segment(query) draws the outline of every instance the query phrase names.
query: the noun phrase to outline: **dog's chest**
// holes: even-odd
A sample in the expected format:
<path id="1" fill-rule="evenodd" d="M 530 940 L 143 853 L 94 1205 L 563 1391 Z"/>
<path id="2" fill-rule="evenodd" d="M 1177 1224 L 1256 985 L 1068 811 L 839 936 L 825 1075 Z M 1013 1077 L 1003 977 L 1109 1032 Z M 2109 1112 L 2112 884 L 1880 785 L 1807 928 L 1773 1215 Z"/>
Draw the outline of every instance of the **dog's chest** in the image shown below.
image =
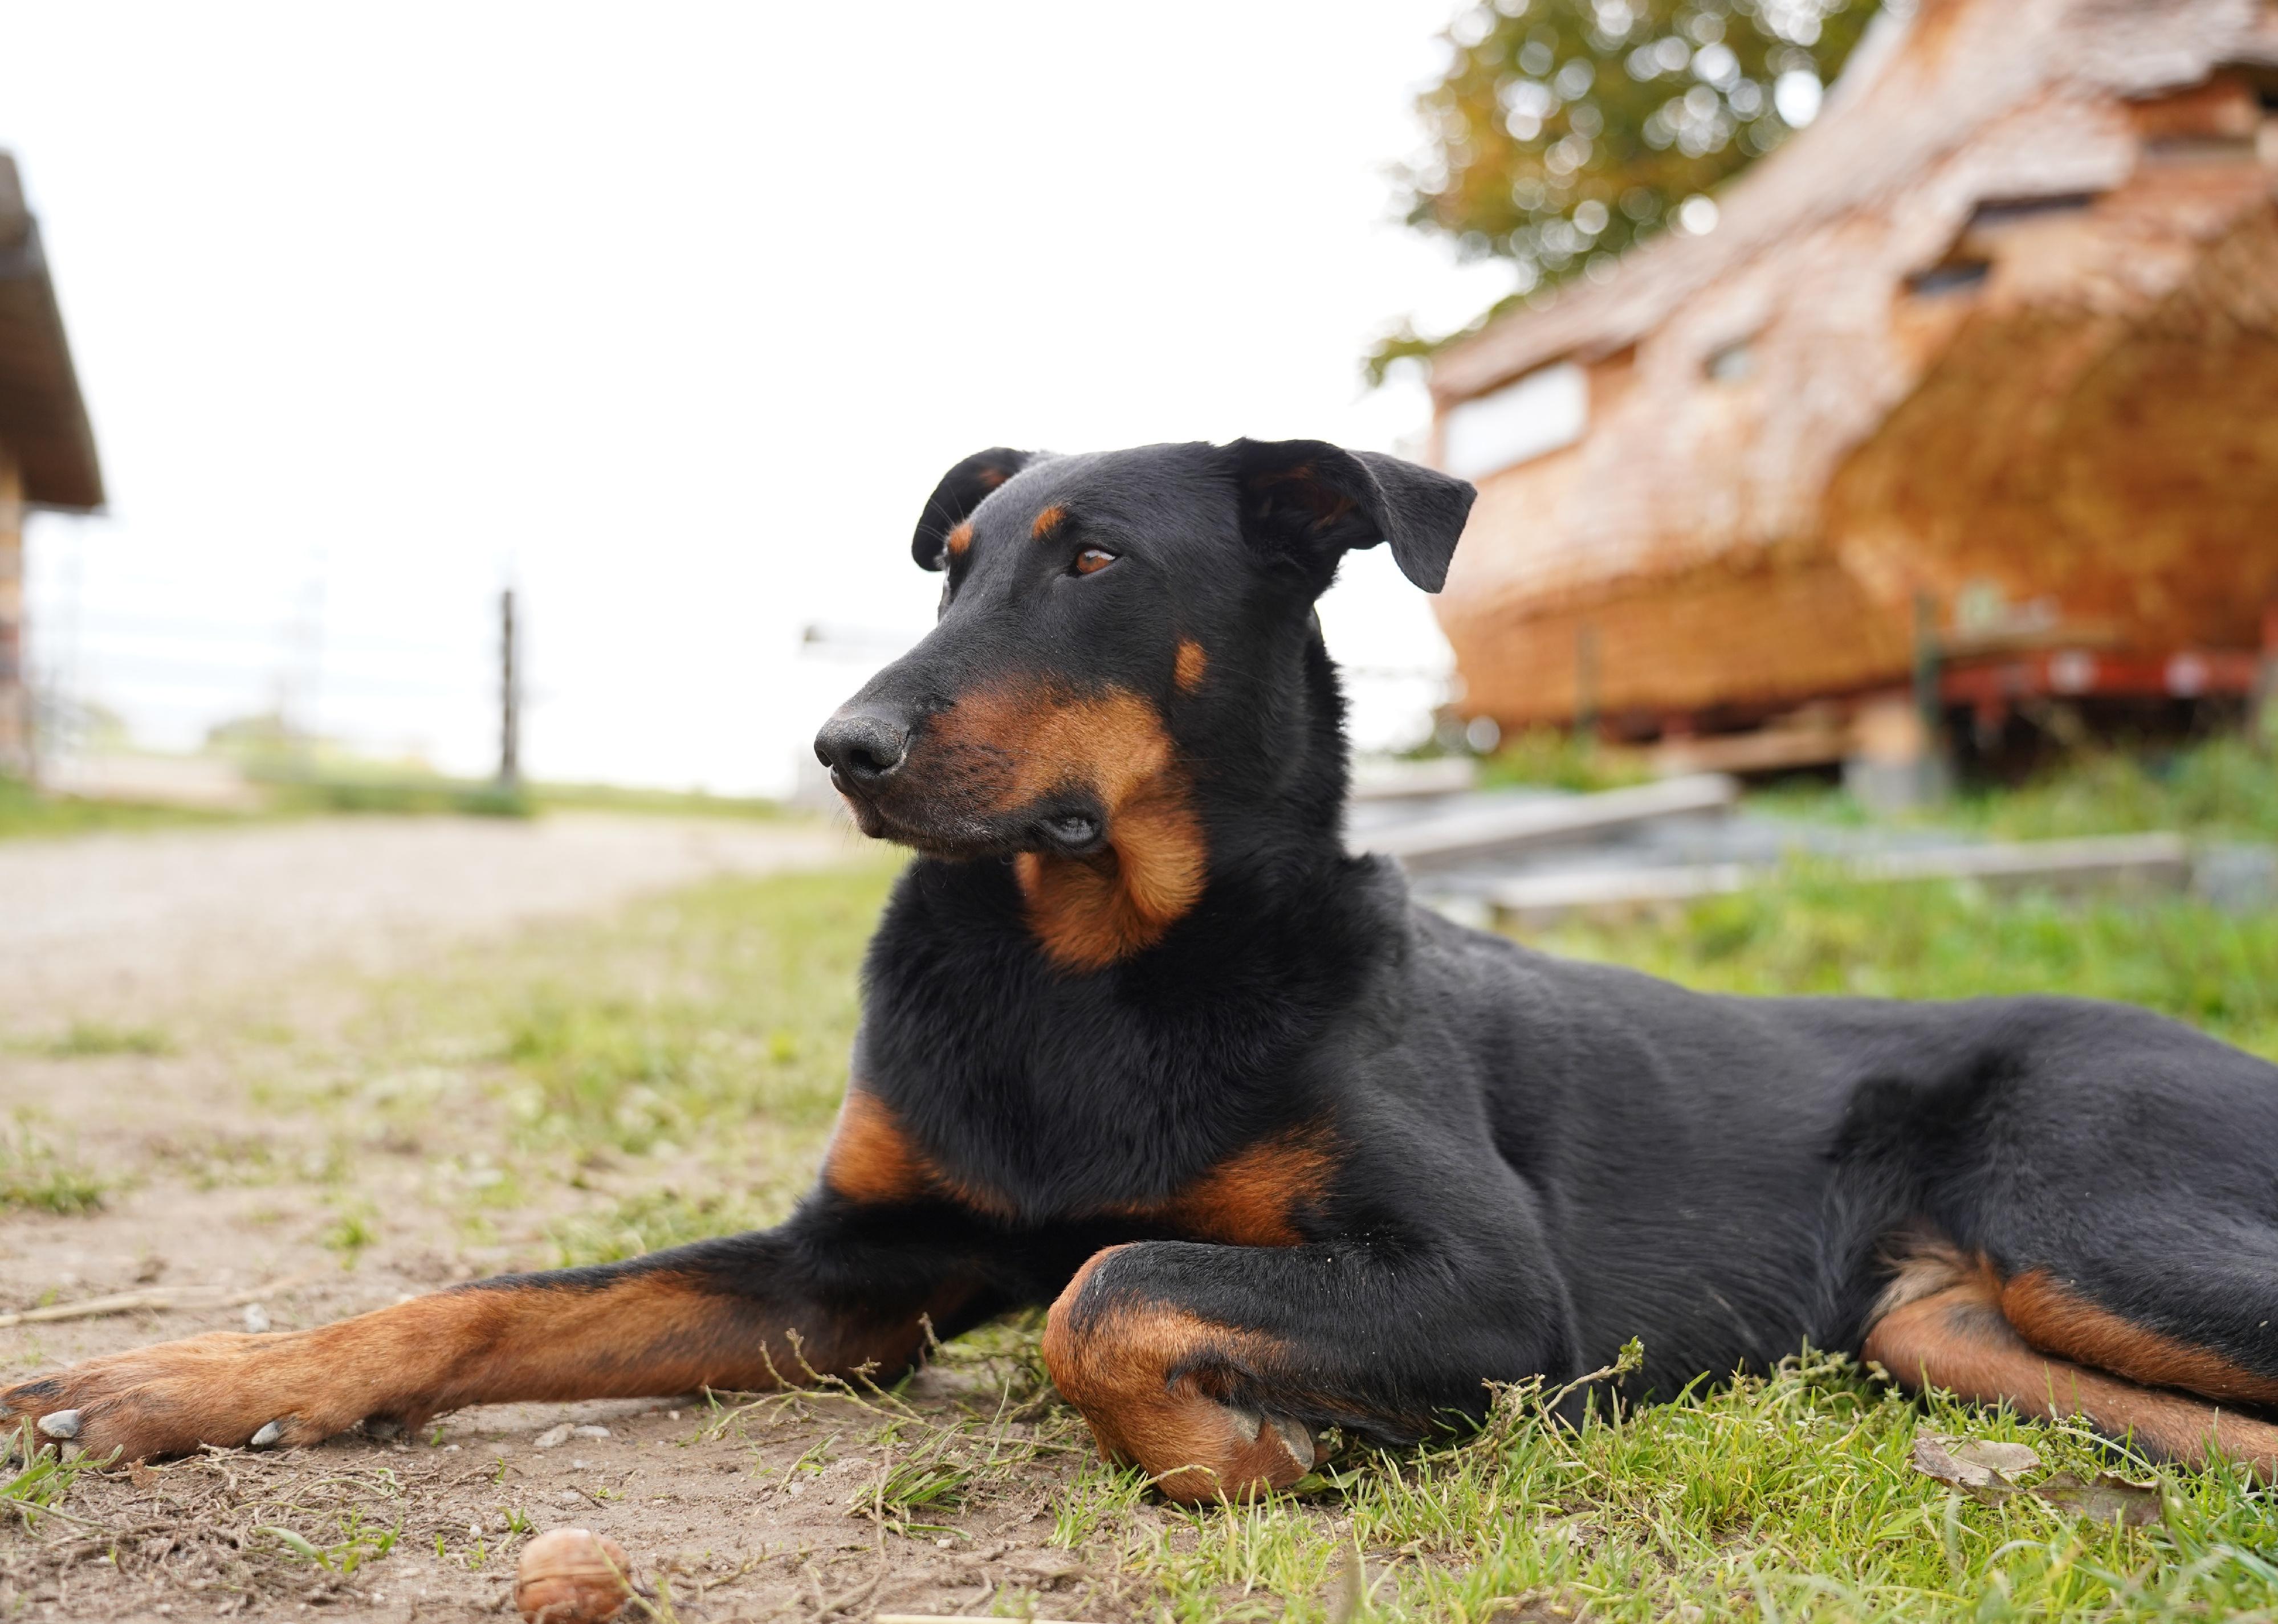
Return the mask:
<path id="1" fill-rule="evenodd" d="M 1327 1203 L 1337 1160 L 1326 1129 L 1305 1126 L 1260 1139 L 1220 1158 L 1160 1197 L 1054 1202 L 1055 1210 L 1040 1214 L 1026 1194 L 955 1174 L 925 1149 L 877 1096 L 859 1087 L 848 1094 L 824 1162 L 823 1182 L 833 1193 L 863 1204 L 899 1205 L 944 1201 L 1005 1224 L 1119 1220 L 1138 1228 L 1196 1239 L 1244 1246 L 1286 1246 L 1299 1244 Z"/>

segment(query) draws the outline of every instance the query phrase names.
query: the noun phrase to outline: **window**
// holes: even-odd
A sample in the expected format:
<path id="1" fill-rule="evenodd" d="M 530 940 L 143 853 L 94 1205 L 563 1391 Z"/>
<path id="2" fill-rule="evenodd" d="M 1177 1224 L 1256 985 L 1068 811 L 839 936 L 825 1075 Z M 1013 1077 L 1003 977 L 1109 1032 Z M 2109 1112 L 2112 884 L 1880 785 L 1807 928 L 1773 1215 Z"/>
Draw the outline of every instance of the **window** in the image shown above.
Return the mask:
<path id="1" fill-rule="evenodd" d="M 1501 389 L 1464 402 L 1448 411 L 1441 422 L 1441 462 L 1446 470 L 1461 477 L 1478 477 L 1575 443 L 1582 437 L 1587 423 L 1587 380 L 1583 368 L 1571 362 L 1540 368 Z"/>

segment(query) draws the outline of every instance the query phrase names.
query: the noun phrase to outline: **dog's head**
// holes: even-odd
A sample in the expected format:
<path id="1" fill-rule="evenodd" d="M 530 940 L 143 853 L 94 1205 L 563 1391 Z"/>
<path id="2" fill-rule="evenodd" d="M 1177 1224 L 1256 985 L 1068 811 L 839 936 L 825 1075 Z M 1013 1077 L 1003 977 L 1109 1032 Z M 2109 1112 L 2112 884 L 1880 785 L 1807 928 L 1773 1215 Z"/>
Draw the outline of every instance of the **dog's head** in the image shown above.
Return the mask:
<path id="1" fill-rule="evenodd" d="M 912 543 L 917 563 L 944 574 L 938 625 L 913 652 L 874 677 L 817 735 L 816 750 L 864 831 L 946 859 L 1011 857 L 1039 941 L 1062 966 L 1094 970 L 1150 944 L 1194 905 L 1210 873 L 1212 837 L 1298 793 L 1341 793 L 1341 753 L 1323 780 L 1318 729 L 1337 725 L 1308 699 L 1308 647 L 1319 639 L 1311 608 L 1347 549 L 1387 544 L 1406 576 L 1428 592 L 1441 587 L 1472 497 L 1469 484 L 1395 459 L 1311 441 L 1242 441 L 1059 456 L 990 449 L 954 466 L 929 499 Z"/>

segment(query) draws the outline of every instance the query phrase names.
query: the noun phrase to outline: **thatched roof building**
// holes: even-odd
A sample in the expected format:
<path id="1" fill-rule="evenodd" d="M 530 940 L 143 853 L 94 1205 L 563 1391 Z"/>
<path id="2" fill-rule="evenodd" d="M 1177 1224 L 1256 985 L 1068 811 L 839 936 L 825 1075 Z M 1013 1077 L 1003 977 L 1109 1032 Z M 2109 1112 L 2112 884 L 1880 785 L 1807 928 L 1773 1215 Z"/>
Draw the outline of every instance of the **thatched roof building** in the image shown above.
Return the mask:
<path id="1" fill-rule="evenodd" d="M 1630 737 L 1749 725 L 1816 700 L 1846 708 L 1910 682 L 1918 613 L 1936 621 L 1949 704 L 2034 693 L 2221 692 L 2249 684 L 2278 581 L 2278 9 L 2265 0 L 1922 0 L 1912 19 L 1869 35 L 1816 123 L 1726 189 L 1714 230 L 1633 251 L 1604 285 L 1580 283 L 1442 353 L 1433 368 L 1437 456 L 1481 491 L 1439 612 L 1458 656 L 1465 711 L 1520 726 L 1596 712 Z"/>

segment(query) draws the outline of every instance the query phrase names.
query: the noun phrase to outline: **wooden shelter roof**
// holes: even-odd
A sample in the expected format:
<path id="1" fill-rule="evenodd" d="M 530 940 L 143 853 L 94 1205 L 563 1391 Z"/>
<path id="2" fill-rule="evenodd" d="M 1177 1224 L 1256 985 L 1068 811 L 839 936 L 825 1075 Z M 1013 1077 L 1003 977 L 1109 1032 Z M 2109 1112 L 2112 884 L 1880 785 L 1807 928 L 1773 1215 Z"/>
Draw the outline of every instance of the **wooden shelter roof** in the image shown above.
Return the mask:
<path id="1" fill-rule="evenodd" d="M 1556 359 L 1598 359 L 1637 341 L 1705 291 L 1781 257 L 1801 233 L 1850 217 L 1903 209 L 1905 234 L 1934 255 L 1984 195 L 2030 196 L 2105 191 L 2125 177 L 2136 159 L 2132 133 L 2109 115 L 2112 100 L 2147 98 L 2204 80 L 2215 63 L 2253 63 L 2278 69 L 2278 5 L 2265 0 L 1920 0 L 1915 16 L 1879 36 L 1871 31 L 1812 129 L 1752 168 L 1722 194 L 1717 227 L 1701 238 L 1666 236 L 1626 255 L 1609 284 L 1569 283 L 1538 308 L 1516 311 L 1434 358 L 1430 384 L 1442 404 L 1473 397 Z M 1945 163 L 1991 137 L 1991 148 L 1950 171 Z M 1941 170 L 1929 195 L 1908 196 Z"/>
<path id="2" fill-rule="evenodd" d="M 26 208 L 13 157 L 0 152 L 0 443 L 20 467 L 26 501 L 45 507 L 82 510 L 101 507 L 105 497 L 97 454 L 35 222 Z"/>
<path id="3" fill-rule="evenodd" d="M 2278 540 L 2251 513 L 2278 498 L 2278 0 L 1919 0 L 1910 18 L 1872 31 L 1817 121 L 1721 193 L 1716 228 L 1634 249 L 1605 283 L 1577 282 L 1441 354 L 1431 376 L 1445 445 L 1451 413 L 1550 364 L 1573 362 L 1587 377 L 1586 425 L 1559 449 L 1472 473 L 1481 493 L 1439 606 L 1473 706 L 1507 721 L 1574 713 L 1578 635 L 1598 639 L 1599 703 L 1678 711 L 1739 702 L 1778 704 L 1904 679 L 1916 594 L 1945 606 L 1987 588 L 2038 602 L 2064 626 L 2167 647 L 2236 644 L 2278 583 Z"/>

